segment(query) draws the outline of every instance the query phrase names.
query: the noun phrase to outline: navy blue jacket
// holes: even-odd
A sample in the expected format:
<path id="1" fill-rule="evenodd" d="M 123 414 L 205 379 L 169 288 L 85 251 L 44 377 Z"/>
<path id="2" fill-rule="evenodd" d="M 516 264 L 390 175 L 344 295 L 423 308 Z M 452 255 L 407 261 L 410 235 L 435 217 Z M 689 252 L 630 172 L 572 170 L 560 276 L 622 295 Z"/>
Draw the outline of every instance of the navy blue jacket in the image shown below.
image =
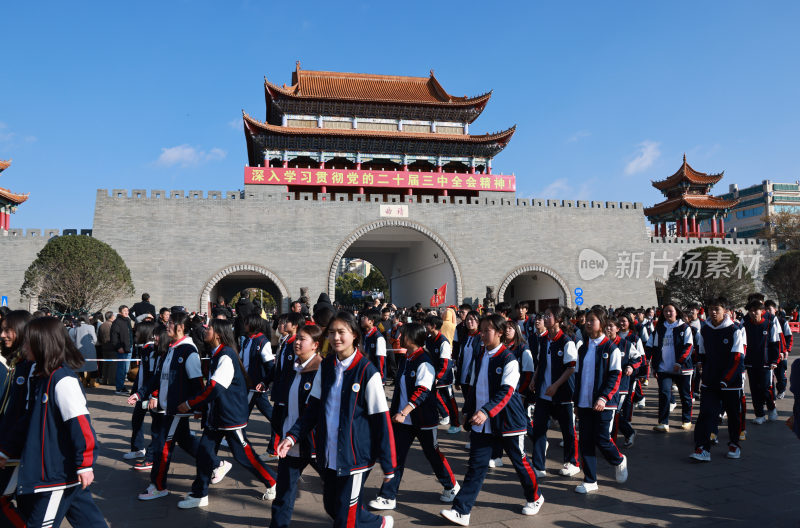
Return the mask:
<path id="1" fill-rule="evenodd" d="M 559 379 L 566 369 L 577 366 L 574 361 L 564 363 L 564 351 L 567 344 L 572 340 L 560 329 L 555 338 L 550 338 L 549 335 L 544 335 L 539 338 L 538 361 L 534 381 L 535 393 L 541 397 L 546 367 L 549 361 L 551 369 L 551 383 Z M 575 375 L 573 374 L 558 389 L 552 399 L 553 403 L 565 403 L 571 401 L 575 386 Z"/>
<path id="2" fill-rule="evenodd" d="M 619 394 L 624 395 L 630 393 L 631 379 L 635 377 L 638 369 L 642 362 L 642 357 L 632 358 L 631 353 L 636 346 L 635 342 L 630 339 L 633 335 L 637 340 L 638 338 L 635 332 L 629 332 L 625 339 L 622 338 L 618 335 L 615 340 L 614 343 L 621 352 L 621 378 L 619 388 Z M 626 376 L 624 372 L 629 365 L 633 371 L 630 376 Z"/>
<path id="3" fill-rule="evenodd" d="M 780 338 L 776 320 L 772 315 L 767 313 L 762 316 L 761 322 L 753 323 L 749 315 L 744 318 L 743 326 L 746 333 L 746 342 L 745 365 L 749 367 L 768 367 L 771 365 L 777 365 L 779 359 L 780 349 Z"/>
<path id="4" fill-rule="evenodd" d="M 413 352 L 409 352 L 401 359 L 397 369 L 397 375 L 396 379 L 398 384 L 395 388 L 390 408 L 390 416 L 393 416 L 400 411 L 400 379 L 404 380 L 406 394 L 409 402 L 414 408 L 409 415 L 413 426 L 426 429 L 437 427 L 439 419 L 436 395 L 431 393 L 436 389 L 437 383 L 434 379 L 430 390 L 421 385 L 417 386 L 417 374 L 421 365 L 427 363 L 434 369 L 433 359 L 425 349 L 421 348 Z"/>
<path id="5" fill-rule="evenodd" d="M 193 409 L 197 409 L 207 405 L 207 423 L 212 429 L 227 430 L 241 429 L 247 425 L 249 414 L 247 382 L 238 356 L 234 350 L 230 347 L 220 344 L 212 353 L 210 361 L 208 382 L 203 391 L 188 399 L 187 403 Z"/>
<path id="6" fill-rule="evenodd" d="M 154 375 L 146 392 L 152 398 L 158 398 L 160 408 L 164 410 L 167 415 L 182 415 L 177 411 L 178 406 L 203 391 L 203 384 L 202 373 L 197 373 L 197 376 L 191 377 L 186 368 L 187 362 L 193 354 L 198 357 L 191 360 L 199 362 L 199 355 L 190 337 L 186 336 L 180 342 L 172 344 L 169 351 L 165 357 L 159 364 L 156 375 Z M 159 394 L 160 390 L 161 378 L 167 375 L 168 385 L 168 391 L 165 409 L 163 403 L 163 395 Z"/>
<path id="7" fill-rule="evenodd" d="M 302 417 L 311 390 L 322 360 L 322 356 L 316 355 L 300 373 L 300 380 L 296 394 L 290 394 L 291 387 L 298 372 L 293 368 L 286 378 L 286 383 L 282 384 L 280 394 L 274 394 L 275 404 L 271 425 L 275 438 L 275 446 L 279 443 L 285 427 L 285 421 L 287 417 L 289 397 L 295 398 Z M 313 430 L 301 438 L 299 449 L 301 457 L 310 458 L 316 455 L 316 444 Z"/>
<path id="8" fill-rule="evenodd" d="M 262 351 L 265 346 L 271 346 L 267 337 L 262 333 L 258 333 L 246 338 L 242 347 L 243 354 L 249 340 L 250 344 L 247 373 L 252 385 L 255 386 L 262 382 L 267 388 L 272 381 L 274 373 L 274 360 L 264 362 L 262 356 Z M 243 363 L 245 358 L 242 358 Z"/>
<path id="9" fill-rule="evenodd" d="M 370 388 L 370 382 L 375 375 L 380 376 L 376 368 L 358 349 L 356 355 L 348 369 L 344 371 L 341 392 L 339 426 L 337 443 L 338 451 L 335 466 L 338 477 L 365 471 L 379 461 L 384 475 L 393 475 L 397 464 L 393 434 L 388 407 L 382 412 L 369 413 L 370 399 L 385 398 L 382 385 Z M 325 405 L 335 381 L 335 369 L 336 353 L 331 353 L 323 359 L 314 384 L 319 384 L 319 388 L 313 387 L 306 409 L 286 437 L 295 441 L 315 430 L 318 466 L 322 468 L 328 468 L 326 448 L 327 444 L 327 425 L 325 417 Z"/>
<path id="10" fill-rule="evenodd" d="M 24 494 L 61 489 L 79 485 L 78 472 L 90 470 L 97 459 L 96 436 L 91 424 L 82 387 L 73 371 L 63 365 L 48 377 L 35 376 L 29 394 L 28 403 L 30 419 L 19 468 L 17 494 Z"/>
<path id="11" fill-rule="evenodd" d="M 739 335 L 740 329 L 727 318 L 725 323 L 718 328 L 713 327 L 707 322 L 700 330 L 703 340 L 703 344 L 699 351 L 699 358 L 703 366 L 701 378 L 702 387 L 718 388 L 738 390 L 742 388 L 744 368 L 743 347 Z"/>
<path id="12" fill-rule="evenodd" d="M 363 337 L 363 349 L 364 353 L 378 370 L 383 379 L 385 375 L 385 356 L 377 356 L 378 340 L 386 338 L 378 331 L 377 327 L 373 327 L 373 329 Z"/>
<path id="13" fill-rule="evenodd" d="M 452 347 L 451 348 L 451 358 L 442 358 L 441 353 L 442 345 L 450 341 L 439 331 L 436 336 L 426 338 L 425 348 L 433 364 L 436 374 L 437 386 L 444 387 L 452 384 L 454 378 L 453 374 Z"/>
<path id="14" fill-rule="evenodd" d="M 0 451 L 12 459 L 18 459 L 20 455 L 27 436 L 27 430 L 30 417 L 28 406 L 28 397 L 33 381 L 33 370 L 35 363 L 28 360 L 21 360 L 14 368 L 5 410 L 0 420 Z"/>
<path id="15" fill-rule="evenodd" d="M 614 368 L 614 352 L 620 349 L 606 337 L 595 348 L 595 365 L 594 381 L 592 390 L 591 407 L 600 397 L 606 401 L 606 409 L 616 409 L 619 402 L 619 387 L 621 379 L 620 365 Z M 582 379 L 581 375 L 589 345 L 588 337 L 578 349 L 578 370 L 575 376 L 574 401 L 578 406 L 580 396 Z"/>
<path id="16" fill-rule="evenodd" d="M 294 343 L 297 337 L 296 334 L 282 342 L 275 359 L 273 381 L 273 387 L 271 395 L 271 400 L 275 403 L 275 395 L 283 392 L 281 385 L 285 382 L 285 378 L 293 368 L 294 360 Z"/>
<path id="17" fill-rule="evenodd" d="M 672 328 L 675 358 L 675 363 L 679 365 L 683 374 L 690 374 L 693 372 L 692 354 L 694 348 L 694 344 L 685 344 L 685 333 L 692 331 L 684 321 Z M 658 324 L 645 347 L 648 354 L 652 358 L 654 369 L 658 369 L 662 359 L 662 349 L 664 338 L 666 331 L 666 326 Z"/>
<path id="18" fill-rule="evenodd" d="M 465 334 L 463 341 L 459 341 L 459 351 L 456 363 L 456 370 L 455 375 L 457 384 L 461 384 L 462 377 L 465 373 L 464 385 L 470 385 L 474 371 L 476 358 L 482 353 L 483 345 L 479 333 L 477 332 L 473 335 Z M 465 349 L 469 338 L 473 338 L 471 348 L 471 356 L 469 360 L 465 361 Z"/>
<path id="19" fill-rule="evenodd" d="M 503 374 L 506 365 L 511 362 L 516 362 L 514 354 L 503 345 L 500 350 L 488 359 L 489 363 L 487 370 L 489 402 L 477 410 L 476 393 L 475 387 L 470 392 L 464 405 L 464 412 L 468 417 L 473 415 L 476 411 L 481 410 L 487 415 L 491 426 L 492 434 L 497 435 L 510 436 L 522 434 L 527 431 L 527 414 L 524 407 L 522 398 L 514 386 L 502 384 Z M 476 383 L 483 362 L 487 360 L 487 355 L 484 350 L 475 361 L 475 379 Z M 466 423 L 464 427 L 470 427 Z"/>

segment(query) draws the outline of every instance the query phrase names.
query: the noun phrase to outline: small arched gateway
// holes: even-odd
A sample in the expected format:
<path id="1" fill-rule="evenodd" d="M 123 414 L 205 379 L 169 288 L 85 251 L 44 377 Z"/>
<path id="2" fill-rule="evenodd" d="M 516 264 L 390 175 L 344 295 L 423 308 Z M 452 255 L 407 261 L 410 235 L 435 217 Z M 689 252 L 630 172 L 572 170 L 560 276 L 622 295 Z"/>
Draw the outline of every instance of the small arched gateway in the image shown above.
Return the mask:
<path id="1" fill-rule="evenodd" d="M 564 279 L 551 269 L 545 266 L 534 264 L 519 266 L 511 271 L 502 282 L 498 291 L 498 299 L 509 303 L 513 306 L 516 302 L 528 301 L 530 312 L 541 312 L 551 305 L 558 304 L 570 307 L 572 300 L 570 289 Z"/>
<path id="2" fill-rule="evenodd" d="M 438 235 L 423 225 L 405 219 L 383 219 L 359 227 L 344 240 L 333 257 L 329 271 L 328 292 L 332 299 L 335 295 L 336 277 L 340 270 L 343 259 L 360 258 L 368 261 L 381 270 L 389 285 L 392 302 L 398 306 L 411 306 L 418 302 L 427 305 L 435 289 L 447 283 L 446 304 L 455 304 L 461 301 L 463 288 L 460 269 L 452 251 Z"/>
<path id="3" fill-rule="evenodd" d="M 248 288 L 258 288 L 267 292 L 273 297 L 280 311 L 286 311 L 285 303 L 288 299 L 289 293 L 283 282 L 271 271 L 259 265 L 248 263 L 240 263 L 223 268 L 213 275 L 206 283 L 200 297 L 200 311 L 210 311 L 212 303 L 216 302 L 217 297 L 222 296 L 228 301 L 237 293 Z"/>

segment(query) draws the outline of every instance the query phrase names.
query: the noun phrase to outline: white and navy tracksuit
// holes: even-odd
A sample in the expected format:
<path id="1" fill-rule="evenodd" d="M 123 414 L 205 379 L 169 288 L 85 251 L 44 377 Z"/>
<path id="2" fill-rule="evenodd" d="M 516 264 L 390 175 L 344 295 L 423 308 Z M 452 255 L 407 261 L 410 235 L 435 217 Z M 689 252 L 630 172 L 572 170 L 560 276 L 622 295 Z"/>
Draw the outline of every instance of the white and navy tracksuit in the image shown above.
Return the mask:
<path id="1" fill-rule="evenodd" d="M 58 527 L 65 518 L 76 528 L 107 526 L 88 488 L 83 490 L 77 475 L 92 470 L 97 457 L 96 436 L 91 423 L 85 397 L 79 381 L 74 371 L 63 365 L 48 376 L 33 376 L 27 401 L 28 427 L 24 435 L 16 490 L 18 507 L 26 527 Z"/>
<path id="2" fill-rule="evenodd" d="M 288 528 L 290 525 L 300 478 L 305 467 L 315 463 L 316 451 L 313 430 L 292 446 L 287 456 L 279 460 L 278 464 L 276 497 L 272 503 L 272 515 L 270 528 Z M 275 395 L 275 405 L 273 425 L 277 442 L 286 435 L 297 422 L 305 409 L 306 403 L 322 360 L 321 356 L 315 354 L 301 365 L 296 362 L 282 393 Z"/>
<path id="3" fill-rule="evenodd" d="M 458 407 L 453 390 L 454 374 L 451 343 L 441 332 L 437 332 L 438 335 L 427 337 L 425 348 L 428 355 L 432 361 L 435 369 L 435 392 L 432 396 L 442 416 L 449 416 L 451 426 L 460 426 Z"/>
<path id="4" fill-rule="evenodd" d="M 235 459 L 268 488 L 276 484 L 270 471 L 257 456 L 247 438 L 245 431 L 249 415 L 247 382 L 235 351 L 231 348 L 220 343 L 212 353 L 210 361 L 208 382 L 202 392 L 187 400 L 189 407 L 196 410 L 206 407 L 206 424 L 198 446 L 196 458 L 197 476 L 192 485 L 192 496 L 199 498 L 207 496 L 212 473 L 218 464 L 216 453 L 223 438 L 227 440 L 228 445 Z"/>
<path id="5" fill-rule="evenodd" d="M 382 380 L 385 379 L 386 367 L 386 341 L 384 336 L 378 331 L 377 327 L 373 327 L 370 331 L 364 334 L 363 341 L 363 347 L 364 353 L 378 370 Z"/>
<path id="6" fill-rule="evenodd" d="M 632 396 L 638 383 L 637 374 L 645 359 L 642 342 L 638 335 L 635 331 L 629 331 L 624 334 L 620 333 L 614 343 L 620 350 L 621 355 L 622 375 L 619 391 L 619 401 L 616 425 L 625 438 L 629 438 L 634 432 L 631 424 L 632 420 L 633 408 Z M 633 373 L 629 376 L 624 375 L 627 367 L 631 368 Z M 616 430 L 612 433 L 612 437 L 616 438 Z"/>
<path id="7" fill-rule="evenodd" d="M 574 396 L 577 409 L 579 432 L 579 446 L 585 483 L 593 483 L 597 481 L 597 467 L 595 449 L 599 449 L 604 458 L 613 466 L 618 466 L 623 462 L 623 458 L 610 434 L 613 426 L 614 416 L 618 403 L 618 393 L 621 376 L 621 353 L 616 345 L 604 335 L 598 338 L 589 338 L 579 346 Z M 605 400 L 605 409 L 599 412 L 592 409 L 599 398 Z"/>
<path id="8" fill-rule="evenodd" d="M 699 349 L 699 359 L 702 365 L 700 410 L 694 432 L 695 445 L 709 451 L 711 447 L 711 433 L 715 432 L 718 418 L 724 410 L 727 414 L 730 444 L 739 446 L 740 422 L 740 405 L 744 368 L 744 347 L 739 329 L 727 316 L 722 323 L 715 327 L 707 320 L 701 329 L 702 343 Z"/>
<path id="9" fill-rule="evenodd" d="M 130 446 L 132 453 L 146 448 L 145 462 L 153 462 L 153 450 L 154 448 L 152 440 L 145 445 L 144 430 L 144 420 L 148 413 L 147 406 L 148 401 L 144 400 L 139 402 L 133 407 L 131 423 L 132 423 L 132 430 Z M 136 393 L 143 391 L 150 383 L 157 369 L 159 358 L 153 342 L 150 342 L 143 345 L 140 350 L 140 356 L 141 360 L 137 377 L 135 384 Z M 151 438 L 152 434 L 153 425 L 151 425 Z"/>
<path id="10" fill-rule="evenodd" d="M 435 398 L 436 384 L 433 359 L 422 347 L 415 351 L 407 353 L 398 366 L 398 374 L 389 415 L 394 416 L 409 404 L 414 408 L 406 417 L 403 424 L 392 422 L 394 435 L 397 464 L 394 477 L 380 487 L 379 496 L 395 500 L 404 471 L 406 457 L 415 438 L 419 440 L 424 455 L 444 489 L 450 490 L 454 488 L 456 481 L 447 459 L 439 448 L 437 439 L 438 411 Z"/>
<path id="11" fill-rule="evenodd" d="M 278 352 L 275 356 L 274 365 L 273 386 L 271 396 L 273 403 L 275 402 L 275 393 L 283 394 L 283 390 L 281 384 L 285 382 L 285 379 L 293 368 L 295 359 L 294 352 L 294 343 L 298 335 L 294 334 L 279 341 L 278 348 Z"/>
<path id="12" fill-rule="evenodd" d="M 459 341 L 459 353 L 456 361 L 455 384 L 461 389 L 465 403 L 468 398 L 471 390 L 475 373 L 474 369 L 475 365 L 476 359 L 482 352 L 483 346 L 479 332 L 465 333 L 463 341 Z"/>
<path id="13" fill-rule="evenodd" d="M 668 425 L 672 395 L 672 385 L 677 384 L 682 406 L 682 423 L 690 423 L 692 418 L 692 404 L 691 379 L 693 371 L 692 358 L 694 343 L 692 329 L 683 321 L 677 320 L 672 323 L 658 324 L 645 346 L 649 351 L 659 385 L 659 401 L 658 424 Z M 679 372 L 675 372 L 674 365 L 679 365 Z"/>
<path id="14" fill-rule="evenodd" d="M 199 440 L 190 435 L 188 419 L 195 413 L 179 413 L 177 406 L 203 390 L 203 382 L 200 358 L 196 347 L 190 337 L 185 336 L 178 341 L 171 344 L 148 388 L 139 395 L 144 399 L 149 393 L 149 399 L 156 399 L 160 418 L 154 421 L 153 443 L 154 447 L 154 461 L 151 473 L 151 481 L 159 491 L 166 489 L 168 471 L 175 443 L 192 456 L 196 458 Z M 217 458 L 215 466 L 219 464 Z"/>
<path id="15" fill-rule="evenodd" d="M 269 339 L 262 333 L 256 333 L 245 338 L 240 355 L 242 363 L 251 383 L 252 387 L 249 392 L 249 413 L 255 406 L 271 423 L 272 419 L 273 408 L 266 393 L 272 381 L 275 370 L 275 359 Z M 259 391 L 254 388 L 260 383 L 264 384 L 265 388 L 264 392 Z"/>
<path id="16" fill-rule="evenodd" d="M 16 491 L 19 469 L 19 458 L 26 439 L 30 416 L 28 409 L 28 395 L 32 383 L 33 370 L 35 363 L 27 360 L 23 360 L 7 371 L 7 383 L 0 410 L 0 452 L 7 454 L 10 458 L 4 469 L 0 471 L 0 527 L 7 528 L 24 528 L 25 523 L 21 515 L 11 502 Z"/>
<path id="17" fill-rule="evenodd" d="M 324 358 L 313 383 L 306 411 L 285 437 L 294 442 L 314 430 L 317 449 L 317 459 L 323 482 L 323 501 L 325 510 L 332 519 L 334 527 L 365 527 L 378 528 L 383 525 L 383 518 L 368 511 L 363 507 L 361 496 L 364 483 L 377 458 L 385 475 L 392 478 L 396 465 L 395 443 L 381 375 L 371 361 L 358 350 L 341 362 L 335 353 Z"/>
<path id="18" fill-rule="evenodd" d="M 469 514 L 479 493 L 488 470 L 488 464 L 496 445 L 501 445 L 512 462 L 523 489 L 526 502 L 534 502 L 540 497 L 534 471 L 524 452 L 524 439 L 527 428 L 527 417 L 521 397 L 516 390 L 519 380 L 519 364 L 511 351 L 501 345 L 492 350 L 484 351 L 475 360 L 475 381 L 464 408 L 465 415 L 470 417 L 480 410 L 487 418 L 480 426 L 466 425 L 471 428 L 468 469 L 461 488 L 453 503 L 453 509 L 463 515 Z"/>
<path id="19" fill-rule="evenodd" d="M 746 342 L 745 365 L 749 382 L 753 407 L 756 417 L 763 417 L 765 413 L 764 409 L 765 405 L 770 412 L 775 408 L 774 396 L 772 392 L 772 368 L 776 367 L 780 356 L 780 336 L 781 332 L 777 318 L 766 312 L 759 322 L 754 323 L 749 316 L 745 317 L 743 326 L 746 333 Z"/>
<path id="20" fill-rule="evenodd" d="M 535 392 L 537 397 L 531 424 L 530 435 L 533 445 L 532 459 L 535 470 L 544 471 L 546 456 L 546 436 L 551 417 L 558 420 L 564 443 L 564 454 L 563 461 L 578 466 L 578 441 L 575 429 L 573 406 L 573 394 L 575 383 L 575 377 L 573 373 L 558 389 L 553 397 L 544 394 L 550 386 L 562 376 L 567 369 L 577 367 L 577 349 L 575 343 L 560 329 L 555 337 L 545 336 L 540 339 L 539 359 L 534 381 Z"/>

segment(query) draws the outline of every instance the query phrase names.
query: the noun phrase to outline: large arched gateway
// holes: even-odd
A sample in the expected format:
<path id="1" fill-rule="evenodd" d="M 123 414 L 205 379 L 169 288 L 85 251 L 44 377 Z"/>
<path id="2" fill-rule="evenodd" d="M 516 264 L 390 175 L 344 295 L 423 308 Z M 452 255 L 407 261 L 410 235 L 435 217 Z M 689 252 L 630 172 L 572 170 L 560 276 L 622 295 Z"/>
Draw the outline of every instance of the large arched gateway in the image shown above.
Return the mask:
<path id="1" fill-rule="evenodd" d="M 278 307 L 284 312 L 287 307 L 283 305 L 288 299 L 289 293 L 285 285 L 273 272 L 259 265 L 247 263 L 242 263 L 225 267 L 213 275 L 206 283 L 200 297 L 200 311 L 210 310 L 211 302 L 216 302 L 218 296 L 222 296 L 229 301 L 237 293 L 248 288 L 257 288 L 268 292 L 276 302 Z"/>
<path id="2" fill-rule="evenodd" d="M 509 273 L 501 284 L 498 293 L 498 299 L 514 304 L 523 301 L 528 302 L 530 311 L 542 311 L 549 306 L 556 304 L 570 306 L 571 302 L 570 289 L 564 280 L 554 271 L 546 266 L 532 264 L 517 267 Z"/>
<path id="3" fill-rule="evenodd" d="M 332 261 L 329 272 L 328 289 L 331 298 L 335 293 L 335 279 L 343 258 L 361 258 L 370 262 L 380 270 L 388 281 L 393 303 L 399 306 L 409 306 L 419 302 L 426 306 L 435 289 L 447 284 L 446 304 L 455 304 L 462 300 L 462 285 L 461 272 L 452 252 L 440 237 L 429 229 L 417 223 L 406 220 L 386 219 L 373 222 L 356 229 L 339 247 Z"/>

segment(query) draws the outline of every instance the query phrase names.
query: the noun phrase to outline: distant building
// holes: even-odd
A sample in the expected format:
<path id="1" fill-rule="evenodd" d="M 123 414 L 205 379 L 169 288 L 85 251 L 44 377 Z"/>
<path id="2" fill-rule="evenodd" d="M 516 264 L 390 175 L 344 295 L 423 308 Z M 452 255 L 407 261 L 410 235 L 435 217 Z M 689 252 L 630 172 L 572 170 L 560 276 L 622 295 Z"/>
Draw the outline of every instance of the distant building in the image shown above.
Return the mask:
<path id="1" fill-rule="evenodd" d="M 739 199 L 738 204 L 731 208 L 725 219 L 726 233 L 728 237 L 737 238 L 759 238 L 765 226 L 764 216 L 786 211 L 793 212 L 800 212 L 800 186 L 799 182 L 789 183 L 776 183 L 765 179 L 762 183 L 741 189 L 735 184 L 730 184 L 729 193 L 717 197 L 726 200 Z"/>

